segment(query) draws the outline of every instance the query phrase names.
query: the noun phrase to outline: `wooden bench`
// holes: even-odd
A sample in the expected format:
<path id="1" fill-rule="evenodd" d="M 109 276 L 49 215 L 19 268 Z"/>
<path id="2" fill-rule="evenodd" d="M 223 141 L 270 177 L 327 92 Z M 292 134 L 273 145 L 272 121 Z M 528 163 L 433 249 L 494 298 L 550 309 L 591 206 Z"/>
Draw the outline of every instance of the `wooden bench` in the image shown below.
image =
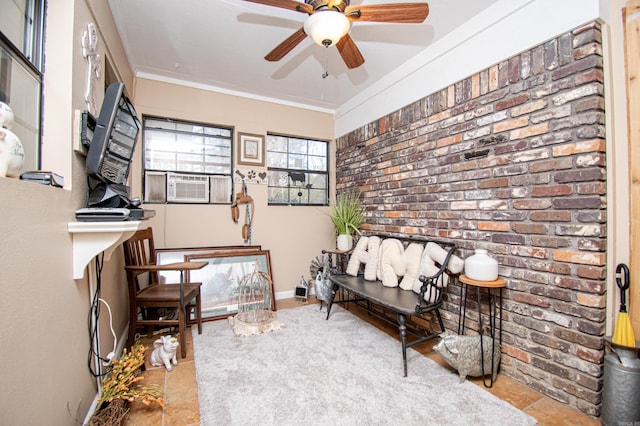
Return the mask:
<path id="1" fill-rule="evenodd" d="M 343 272 L 330 274 L 329 279 L 332 285 L 330 299 L 328 306 L 326 318 L 328 321 L 333 303 L 366 302 L 367 312 L 382 317 L 370 309 L 372 302 L 397 314 L 396 324 L 398 328 L 402 345 L 404 376 L 407 377 L 407 365 L 406 350 L 440 335 L 445 329 L 439 309 L 443 302 L 443 291 L 446 286 L 445 275 L 449 261 L 456 249 L 455 245 L 436 241 L 393 237 L 402 241 L 405 247 L 411 243 L 421 243 L 435 242 L 446 251 L 446 256 L 441 265 L 436 264 L 439 268 L 437 273 L 429 276 L 420 275 L 418 278 L 422 284 L 420 288 L 420 293 L 398 287 L 386 287 L 379 281 L 364 280 L 361 267 L 358 276 L 349 275 Z M 407 328 L 406 323 L 407 317 L 414 316 L 421 316 L 427 313 L 434 313 L 440 326 L 440 332 L 420 334 Z M 417 339 L 407 343 L 407 333 L 414 335 Z M 336 300 L 336 295 L 341 292 L 342 297 Z M 386 317 L 381 318 L 388 321 Z"/>

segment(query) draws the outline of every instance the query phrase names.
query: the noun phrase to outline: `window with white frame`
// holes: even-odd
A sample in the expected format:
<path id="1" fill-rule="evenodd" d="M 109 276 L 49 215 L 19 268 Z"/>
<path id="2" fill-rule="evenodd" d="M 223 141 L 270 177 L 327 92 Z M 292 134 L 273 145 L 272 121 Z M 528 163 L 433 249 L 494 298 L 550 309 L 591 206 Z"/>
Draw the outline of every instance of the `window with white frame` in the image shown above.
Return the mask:
<path id="1" fill-rule="evenodd" d="M 155 117 L 143 117 L 143 136 L 144 202 L 149 203 L 230 203 L 232 192 L 232 154 L 233 128 Z"/>
<path id="2" fill-rule="evenodd" d="M 329 176 L 328 171 L 328 155 L 329 145 L 328 141 L 289 136 L 274 134 L 267 134 L 268 193 L 268 204 L 273 205 L 328 205 Z"/>
<path id="3" fill-rule="evenodd" d="M 5 105 L 0 112 L 4 122 L 10 114 L 6 111 L 11 111 L 13 118 L 12 123 L 3 123 L 20 141 L 24 154 L 24 163 L 21 170 L 36 170 L 40 168 L 42 81 L 43 61 L 44 21 L 45 0 L 15 0 L 3 3 L 0 15 L 0 101 Z"/>

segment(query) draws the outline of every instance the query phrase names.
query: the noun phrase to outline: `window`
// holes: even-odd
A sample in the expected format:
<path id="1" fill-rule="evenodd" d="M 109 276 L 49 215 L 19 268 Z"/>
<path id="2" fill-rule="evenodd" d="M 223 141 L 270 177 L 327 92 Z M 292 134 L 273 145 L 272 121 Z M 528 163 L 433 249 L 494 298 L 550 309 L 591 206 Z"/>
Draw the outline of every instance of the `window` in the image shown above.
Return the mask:
<path id="1" fill-rule="evenodd" d="M 152 117 L 143 117 L 144 201 L 150 203 L 156 202 L 185 203 L 230 203 L 232 192 L 232 151 L 233 129 L 199 123 Z"/>
<path id="2" fill-rule="evenodd" d="M 21 170 L 38 170 L 40 165 L 40 151 L 41 137 L 40 133 L 41 113 L 44 11 L 45 0 L 14 0 L 3 4 L 0 16 L 0 101 L 8 106 L 13 113 L 14 119 L 10 131 L 14 133 L 21 142 L 24 153 L 24 164 Z"/>
<path id="3" fill-rule="evenodd" d="M 271 134 L 267 134 L 268 195 L 268 202 L 272 205 L 328 205 L 328 141 L 317 140 Z"/>

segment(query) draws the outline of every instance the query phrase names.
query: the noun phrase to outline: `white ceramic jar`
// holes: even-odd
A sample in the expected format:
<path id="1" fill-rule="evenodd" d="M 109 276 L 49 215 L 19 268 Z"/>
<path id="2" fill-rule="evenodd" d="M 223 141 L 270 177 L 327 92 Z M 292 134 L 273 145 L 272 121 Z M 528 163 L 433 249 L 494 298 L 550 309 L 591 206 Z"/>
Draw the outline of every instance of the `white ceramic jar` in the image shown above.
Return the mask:
<path id="1" fill-rule="evenodd" d="M 498 277 L 498 262 L 487 254 L 487 250 L 483 249 L 475 249 L 475 253 L 465 259 L 465 274 L 468 278 L 480 281 L 495 281 Z"/>
<path id="2" fill-rule="evenodd" d="M 342 251 L 348 251 L 352 248 L 353 244 L 353 240 L 351 235 L 343 234 L 341 234 L 337 236 L 337 250 Z"/>

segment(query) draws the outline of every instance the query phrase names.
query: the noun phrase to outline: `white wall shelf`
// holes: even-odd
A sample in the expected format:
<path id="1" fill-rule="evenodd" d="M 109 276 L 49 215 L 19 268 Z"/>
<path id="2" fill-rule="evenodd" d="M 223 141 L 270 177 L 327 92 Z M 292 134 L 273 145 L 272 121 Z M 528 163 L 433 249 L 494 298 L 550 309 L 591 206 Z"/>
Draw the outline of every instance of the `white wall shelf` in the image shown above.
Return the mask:
<path id="1" fill-rule="evenodd" d="M 117 221 L 115 222 L 68 222 L 68 231 L 72 234 L 73 242 L 73 279 L 83 279 L 86 267 L 99 253 L 104 252 L 104 259 L 109 260 L 114 249 L 127 239 L 131 237 L 137 230 L 143 228 L 143 221 Z"/>

